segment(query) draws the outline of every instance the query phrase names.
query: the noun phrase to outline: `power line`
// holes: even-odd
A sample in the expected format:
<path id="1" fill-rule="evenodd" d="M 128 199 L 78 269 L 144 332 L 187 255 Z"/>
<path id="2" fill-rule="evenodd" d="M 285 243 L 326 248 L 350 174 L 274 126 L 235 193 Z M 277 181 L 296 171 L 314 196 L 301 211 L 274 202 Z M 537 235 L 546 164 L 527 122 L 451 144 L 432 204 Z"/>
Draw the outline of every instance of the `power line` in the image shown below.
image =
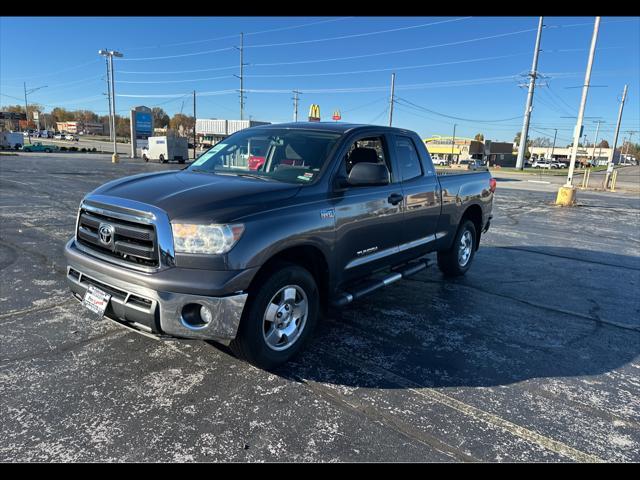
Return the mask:
<path id="1" fill-rule="evenodd" d="M 270 66 L 277 66 L 303 64 L 328 62 L 333 61 L 348 60 L 394 54 L 403 53 L 441 47 L 470 43 L 525 33 L 537 30 L 535 29 L 527 29 L 499 34 L 471 39 L 453 42 L 423 46 L 399 50 L 390 51 L 352 56 L 331 58 L 301 61 L 255 64 L 251 65 L 255 67 Z"/>
<path id="2" fill-rule="evenodd" d="M 127 50 L 137 50 L 157 48 L 164 48 L 168 47 L 189 45 L 214 41 L 232 38 L 236 38 L 238 34 L 233 34 L 224 36 L 199 40 L 169 44 L 150 46 L 130 48 Z M 351 18 L 353 17 L 343 17 L 341 18 L 335 18 L 293 26 L 277 28 L 253 32 L 244 33 L 246 35 L 254 35 L 301 28 L 314 25 L 339 21 Z"/>
<path id="3" fill-rule="evenodd" d="M 119 83 L 130 84 L 154 84 L 177 83 L 185 83 L 203 81 L 217 80 L 222 79 L 233 78 L 233 75 L 227 75 L 221 76 L 204 78 L 190 79 L 176 80 L 156 81 L 131 81 L 119 80 Z"/>
<path id="4" fill-rule="evenodd" d="M 470 19 L 471 17 L 462 17 L 460 18 L 428 23 L 391 29 L 355 34 L 332 37 L 327 37 L 318 39 L 304 40 L 299 41 L 278 43 L 254 45 L 247 45 L 246 48 L 258 48 L 295 45 L 331 41 L 375 35 L 420 28 Z"/>
<path id="5" fill-rule="evenodd" d="M 235 48 L 233 47 L 227 47 L 223 48 L 210 50 L 191 53 L 173 55 L 153 57 L 133 58 L 120 58 L 119 61 L 141 61 L 158 60 L 178 58 L 201 55 L 220 52 L 232 50 Z"/>
<path id="6" fill-rule="evenodd" d="M 513 120 L 520 118 L 520 116 L 503 119 L 489 120 L 475 119 L 471 119 L 448 115 L 432 110 L 396 96 L 396 100 L 404 103 L 414 107 L 428 112 L 437 115 L 452 119 L 470 122 L 489 123 L 496 123 Z"/>
<path id="7" fill-rule="evenodd" d="M 345 75 L 381 72 L 425 68 L 477 62 L 508 58 L 524 55 L 524 53 L 519 53 L 515 54 L 511 54 L 498 56 L 486 57 L 462 60 L 429 64 L 412 65 L 407 66 L 352 71 L 311 73 L 295 74 L 256 74 L 246 75 L 246 77 L 257 78 L 277 78 L 300 77 L 310 77 Z"/>

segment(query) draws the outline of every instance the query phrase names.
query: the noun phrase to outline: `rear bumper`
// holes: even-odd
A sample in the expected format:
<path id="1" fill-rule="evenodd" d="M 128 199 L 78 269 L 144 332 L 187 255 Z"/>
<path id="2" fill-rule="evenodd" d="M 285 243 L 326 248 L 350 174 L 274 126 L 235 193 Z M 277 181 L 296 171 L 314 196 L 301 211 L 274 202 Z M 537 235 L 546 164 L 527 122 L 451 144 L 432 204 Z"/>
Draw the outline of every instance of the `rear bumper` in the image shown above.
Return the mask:
<path id="1" fill-rule="evenodd" d="M 76 299 L 81 301 L 89 285 L 93 285 L 112 295 L 105 315 L 112 319 L 144 332 L 155 334 L 164 334 L 176 337 L 198 339 L 210 339 L 225 343 L 235 338 L 247 296 L 245 292 L 234 290 L 239 284 L 236 277 L 242 274 L 237 272 L 208 272 L 208 288 L 220 293 L 216 295 L 185 293 L 185 282 L 198 281 L 203 271 L 183 271 L 183 276 L 196 275 L 195 279 L 183 278 L 183 282 L 177 282 L 174 288 L 161 289 L 150 287 L 150 279 L 156 275 L 128 271 L 112 266 L 93 258 L 77 249 L 72 238 L 65 247 L 65 255 L 67 259 L 67 282 Z M 212 314 L 212 320 L 207 324 L 195 324 L 186 320 L 183 311 L 186 305 L 206 306 Z M 169 285 L 166 281 L 162 280 L 161 285 Z M 223 278 L 217 278 L 216 273 L 220 273 Z M 120 275 L 113 273 L 115 267 Z M 205 287 L 199 283 L 200 290 Z"/>

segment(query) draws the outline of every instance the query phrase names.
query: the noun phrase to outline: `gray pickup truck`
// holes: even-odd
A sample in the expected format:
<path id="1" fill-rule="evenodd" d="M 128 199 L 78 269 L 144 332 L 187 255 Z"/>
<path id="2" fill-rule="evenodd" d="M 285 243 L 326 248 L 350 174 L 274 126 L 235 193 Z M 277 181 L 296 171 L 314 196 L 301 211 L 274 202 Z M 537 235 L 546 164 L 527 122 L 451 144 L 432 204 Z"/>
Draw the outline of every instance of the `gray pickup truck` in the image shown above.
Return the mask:
<path id="1" fill-rule="evenodd" d="M 235 354 L 260 367 L 270 369 L 280 365 L 301 350 L 310 337 L 321 312 L 331 305 L 338 309 L 364 295 L 428 267 L 425 255 L 436 250 L 439 268 L 447 276 L 463 275 L 470 267 L 482 235 L 489 227 L 496 183 L 488 171 L 437 175 L 424 142 L 413 132 L 396 128 L 338 123 L 296 123 L 255 127 L 240 131 L 209 149 L 184 170 L 141 174 L 111 181 L 85 196 L 79 208 L 75 233 L 66 245 L 67 279 L 74 296 L 92 311 L 146 335 L 214 340 L 229 346 Z"/>

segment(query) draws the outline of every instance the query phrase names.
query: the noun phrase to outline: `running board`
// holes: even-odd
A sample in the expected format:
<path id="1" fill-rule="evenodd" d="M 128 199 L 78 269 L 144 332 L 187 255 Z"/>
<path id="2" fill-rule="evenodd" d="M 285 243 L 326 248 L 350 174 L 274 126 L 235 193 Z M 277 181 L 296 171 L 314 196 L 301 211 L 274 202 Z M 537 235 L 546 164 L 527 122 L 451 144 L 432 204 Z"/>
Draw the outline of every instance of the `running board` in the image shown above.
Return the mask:
<path id="1" fill-rule="evenodd" d="M 392 268 L 392 272 L 384 278 L 369 280 L 350 288 L 346 291 L 340 292 L 331 303 L 332 306 L 337 307 L 345 306 L 353 301 L 401 279 L 406 278 L 419 272 L 430 266 L 431 262 L 427 259 L 420 259 L 417 261 L 409 263 L 396 268 Z"/>

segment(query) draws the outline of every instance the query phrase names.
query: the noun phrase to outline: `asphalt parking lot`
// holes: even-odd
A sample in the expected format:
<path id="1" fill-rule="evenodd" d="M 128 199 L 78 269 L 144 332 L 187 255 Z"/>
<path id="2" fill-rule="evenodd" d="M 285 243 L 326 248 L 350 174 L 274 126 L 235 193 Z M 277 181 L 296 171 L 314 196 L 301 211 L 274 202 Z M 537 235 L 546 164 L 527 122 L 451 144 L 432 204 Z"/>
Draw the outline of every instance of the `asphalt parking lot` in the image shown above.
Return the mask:
<path id="1" fill-rule="evenodd" d="M 446 282 L 435 267 L 332 314 L 319 327 L 310 347 L 297 359 L 272 375 L 235 359 L 224 348 L 198 341 L 161 342 L 132 333 L 110 322 L 95 320 L 67 293 L 63 245 L 73 233 L 77 206 L 84 194 L 108 180 L 133 173 L 180 168 L 177 164 L 161 165 L 126 159 L 114 166 L 107 155 L 23 154 L 0 157 L 0 457 L 0 461 L 603 461 L 639 462 L 640 454 L 640 195 L 578 192 L 578 207 L 554 207 L 552 189 L 520 188 L 516 180 L 499 182 L 492 225 L 466 278 Z"/>

